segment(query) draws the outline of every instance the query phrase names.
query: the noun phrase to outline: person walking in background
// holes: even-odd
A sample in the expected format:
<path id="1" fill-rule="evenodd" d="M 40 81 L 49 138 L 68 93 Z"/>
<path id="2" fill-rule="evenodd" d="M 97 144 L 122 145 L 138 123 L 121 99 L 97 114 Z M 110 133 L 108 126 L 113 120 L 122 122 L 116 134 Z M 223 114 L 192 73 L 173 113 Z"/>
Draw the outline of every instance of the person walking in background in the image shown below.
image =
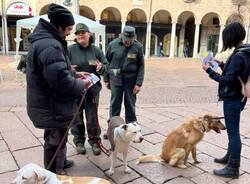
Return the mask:
<path id="1" fill-rule="evenodd" d="M 99 96 L 101 88 L 101 84 L 99 82 L 98 86 L 98 90 L 96 87 L 87 91 L 86 97 L 84 102 L 79 113 L 79 116 L 75 125 L 71 128 L 71 132 L 74 136 L 73 141 L 76 146 L 77 152 L 81 154 L 85 154 L 86 150 L 84 145 L 86 138 L 85 132 L 85 128 L 83 114 L 83 110 L 85 110 L 86 120 L 86 124 L 88 136 L 88 141 L 92 148 L 94 155 L 98 155 L 102 153 L 98 146 L 97 142 L 102 140 L 100 139 L 101 130 L 99 126 L 98 117 L 98 108 L 97 108 L 99 100 Z M 101 50 L 97 47 L 93 45 L 94 40 L 87 25 L 83 24 L 84 23 L 80 23 L 76 25 L 76 29 L 75 33 L 76 37 L 76 43 L 70 46 L 68 50 L 70 60 L 71 64 L 75 66 L 77 71 L 93 73 L 100 78 L 101 70 L 98 72 L 96 71 L 97 67 L 97 64 L 107 64 L 106 58 Z"/>
<path id="2" fill-rule="evenodd" d="M 27 74 L 27 111 L 28 115 L 35 127 L 44 129 L 44 167 L 57 174 L 64 174 L 64 169 L 70 168 L 74 164 L 72 160 L 66 160 L 66 146 L 67 138 L 63 143 L 50 168 L 48 166 L 54 155 L 60 142 L 65 134 L 68 134 L 67 128 L 77 108 L 77 99 L 90 84 L 85 73 L 73 73 L 66 53 L 67 51 L 67 44 L 65 37 L 69 35 L 75 22 L 71 12 L 59 5 L 55 4 L 51 4 L 48 8 L 48 17 L 51 21 L 49 22 L 41 18 L 33 33 L 28 37 L 31 44 L 28 52 L 27 61 L 27 66 L 26 70 Z M 74 78 L 79 76 L 79 79 Z"/>
<path id="3" fill-rule="evenodd" d="M 115 116 L 119 116 L 121 111 L 121 105 L 124 97 L 125 115 L 125 119 L 126 123 L 132 122 L 137 120 L 135 112 L 136 95 L 140 92 L 143 83 L 144 77 L 144 61 L 143 50 L 142 46 L 135 38 L 135 28 L 129 26 L 125 26 L 121 37 L 114 40 L 110 43 L 107 49 L 106 56 L 107 60 L 109 63 L 109 71 L 107 75 L 104 75 L 104 81 L 107 88 L 111 89 L 111 94 L 110 107 L 109 118 Z"/>
<path id="4" fill-rule="evenodd" d="M 225 64 L 219 61 L 215 60 L 218 63 L 222 70 L 222 74 L 217 73 L 211 69 L 209 63 L 203 64 L 203 68 L 209 75 L 209 77 L 219 83 L 218 93 L 219 97 L 219 100 L 223 101 L 223 108 L 228 137 L 229 142 L 228 145 L 228 149 L 226 155 L 222 158 L 217 158 L 213 161 L 227 165 L 223 168 L 214 170 L 214 174 L 223 177 L 238 178 L 239 176 L 240 159 L 241 151 L 240 126 L 240 119 L 241 111 L 243 110 L 247 100 L 248 99 L 244 98 L 241 92 L 241 85 L 239 77 L 245 82 L 246 82 L 250 73 L 250 45 L 243 45 L 243 41 L 245 37 L 246 33 L 244 28 L 239 22 L 235 22 L 226 26 L 222 33 L 223 45 L 223 51 L 228 49 L 235 48 L 232 54 L 227 60 Z"/>
<path id="5" fill-rule="evenodd" d="M 163 45 L 161 41 L 159 44 L 159 57 L 163 57 L 164 55 L 163 49 Z"/>
<path id="6" fill-rule="evenodd" d="M 189 41 L 187 39 L 184 45 L 183 51 L 184 55 L 184 57 L 189 57 L 190 47 Z"/>

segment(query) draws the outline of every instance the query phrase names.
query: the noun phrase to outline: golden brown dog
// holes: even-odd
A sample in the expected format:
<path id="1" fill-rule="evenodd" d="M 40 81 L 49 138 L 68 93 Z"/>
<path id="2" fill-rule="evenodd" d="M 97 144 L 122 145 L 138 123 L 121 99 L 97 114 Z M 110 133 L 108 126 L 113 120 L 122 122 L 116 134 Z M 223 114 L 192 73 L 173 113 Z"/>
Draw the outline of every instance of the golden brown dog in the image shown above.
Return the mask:
<path id="1" fill-rule="evenodd" d="M 220 130 L 225 130 L 225 126 L 220 122 L 221 117 L 214 116 L 207 114 L 202 117 L 194 118 L 186 121 L 179 126 L 173 129 L 167 136 L 164 142 L 162 149 L 161 156 L 149 155 L 142 156 L 138 159 L 137 164 L 141 163 L 150 162 L 159 162 L 166 161 L 169 165 L 174 166 L 181 168 L 187 168 L 186 164 L 188 157 L 191 151 L 194 163 L 199 163 L 196 157 L 196 147 L 197 143 L 201 141 L 205 133 L 211 131 L 209 130 L 214 130 L 215 132 L 220 133 Z"/>

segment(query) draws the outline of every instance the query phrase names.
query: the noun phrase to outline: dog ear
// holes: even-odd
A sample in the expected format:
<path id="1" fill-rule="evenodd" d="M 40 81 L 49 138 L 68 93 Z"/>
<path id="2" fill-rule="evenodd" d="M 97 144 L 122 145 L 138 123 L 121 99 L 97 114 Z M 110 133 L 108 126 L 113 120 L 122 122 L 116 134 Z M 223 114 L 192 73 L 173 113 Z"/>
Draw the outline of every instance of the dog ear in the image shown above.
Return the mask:
<path id="1" fill-rule="evenodd" d="M 126 131 L 127 130 L 128 126 L 129 125 L 125 124 L 121 127 Z"/>
<path id="2" fill-rule="evenodd" d="M 212 117 L 213 119 L 212 115 L 208 114 L 206 114 L 201 118 L 204 120 L 209 122 L 210 120 L 211 122 Z"/>
<path id="3" fill-rule="evenodd" d="M 46 174 L 45 174 L 43 169 L 41 169 L 35 168 L 33 171 L 35 176 L 37 179 L 37 180 L 41 182 L 41 181 L 45 181 L 46 179 Z"/>
<path id="4" fill-rule="evenodd" d="M 46 175 L 44 172 L 36 172 L 37 178 L 38 176 L 38 181 L 45 181 L 47 176 Z"/>

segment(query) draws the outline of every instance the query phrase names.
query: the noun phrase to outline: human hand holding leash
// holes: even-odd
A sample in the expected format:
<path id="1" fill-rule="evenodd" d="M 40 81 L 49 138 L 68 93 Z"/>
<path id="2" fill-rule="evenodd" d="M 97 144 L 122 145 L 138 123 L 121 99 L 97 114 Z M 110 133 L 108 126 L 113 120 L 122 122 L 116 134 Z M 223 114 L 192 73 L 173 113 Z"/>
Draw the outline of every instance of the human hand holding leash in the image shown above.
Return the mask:
<path id="1" fill-rule="evenodd" d="M 90 87 L 91 81 L 88 79 L 82 79 L 84 88 L 85 90 L 88 89 L 89 85 Z"/>
<path id="2" fill-rule="evenodd" d="M 133 90 L 133 94 L 138 94 L 140 92 L 141 88 L 140 86 L 136 85 L 135 85 Z"/>
<path id="3" fill-rule="evenodd" d="M 78 72 L 81 77 L 80 78 L 82 79 L 83 83 L 84 89 L 88 89 L 89 85 L 90 87 L 91 82 L 89 78 L 90 77 L 90 73 L 86 72 Z"/>

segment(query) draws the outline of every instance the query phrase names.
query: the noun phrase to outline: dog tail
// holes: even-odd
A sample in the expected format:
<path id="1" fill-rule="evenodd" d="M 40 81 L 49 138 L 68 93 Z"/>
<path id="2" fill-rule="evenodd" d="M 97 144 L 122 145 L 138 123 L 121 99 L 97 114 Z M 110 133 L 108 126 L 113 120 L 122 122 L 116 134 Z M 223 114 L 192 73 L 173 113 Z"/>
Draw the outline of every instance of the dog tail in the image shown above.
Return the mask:
<path id="1" fill-rule="evenodd" d="M 143 155 L 145 156 L 140 156 L 137 161 L 136 164 L 143 163 L 155 162 L 159 162 L 159 163 L 163 162 L 163 160 L 160 156 L 152 155 Z"/>

